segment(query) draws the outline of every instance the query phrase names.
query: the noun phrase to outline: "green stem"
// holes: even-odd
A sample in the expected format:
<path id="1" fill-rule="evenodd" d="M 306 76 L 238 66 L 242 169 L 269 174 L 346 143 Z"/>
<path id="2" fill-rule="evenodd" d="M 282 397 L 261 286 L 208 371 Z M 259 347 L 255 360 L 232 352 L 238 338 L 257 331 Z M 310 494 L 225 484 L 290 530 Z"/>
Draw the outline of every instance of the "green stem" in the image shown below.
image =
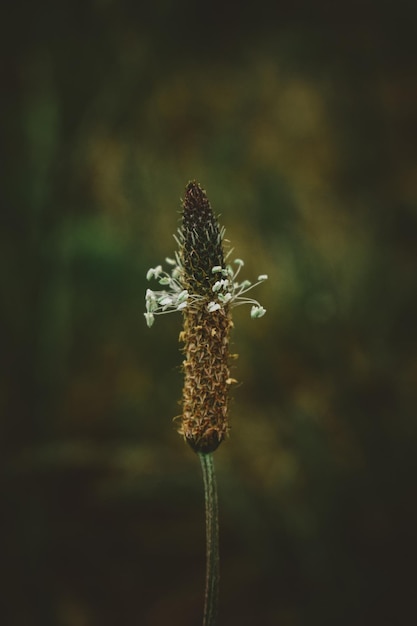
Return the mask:
<path id="1" fill-rule="evenodd" d="M 206 529 L 206 574 L 205 597 L 203 626 L 215 626 L 217 615 L 219 580 L 219 533 L 218 502 L 216 481 L 214 467 L 213 457 L 212 453 L 199 453 L 203 476 L 205 499 Z"/>

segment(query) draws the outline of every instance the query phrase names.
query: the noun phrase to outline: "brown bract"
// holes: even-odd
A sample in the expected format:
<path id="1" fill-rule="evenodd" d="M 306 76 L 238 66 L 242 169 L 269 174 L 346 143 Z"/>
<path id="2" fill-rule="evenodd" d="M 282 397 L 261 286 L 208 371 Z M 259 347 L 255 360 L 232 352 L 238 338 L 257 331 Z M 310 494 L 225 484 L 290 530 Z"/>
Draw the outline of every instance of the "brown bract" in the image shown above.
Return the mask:
<path id="1" fill-rule="evenodd" d="M 230 312 L 222 309 L 209 313 L 205 305 L 197 309 L 190 309 L 184 313 L 184 329 L 183 334 L 185 359 L 183 363 L 184 377 L 182 422 L 179 431 L 195 451 L 206 453 L 214 451 L 224 439 L 228 431 L 228 394 L 231 383 L 229 365 L 229 334 L 232 324 Z"/>

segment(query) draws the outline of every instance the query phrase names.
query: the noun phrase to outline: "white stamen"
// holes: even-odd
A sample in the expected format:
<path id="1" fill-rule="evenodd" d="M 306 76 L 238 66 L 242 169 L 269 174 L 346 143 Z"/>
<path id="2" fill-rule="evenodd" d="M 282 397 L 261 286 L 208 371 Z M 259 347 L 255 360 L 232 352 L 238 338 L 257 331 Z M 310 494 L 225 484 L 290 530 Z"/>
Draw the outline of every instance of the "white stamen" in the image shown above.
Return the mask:
<path id="1" fill-rule="evenodd" d="M 266 309 L 264 309 L 261 305 L 257 306 L 253 305 L 251 311 L 251 317 L 252 319 L 256 319 L 261 317 L 266 313 Z"/>
<path id="2" fill-rule="evenodd" d="M 173 302 L 172 298 L 168 296 L 165 296 L 160 299 L 159 300 L 159 304 L 164 307 L 164 306 L 168 306 L 173 304 Z"/>
<path id="3" fill-rule="evenodd" d="M 147 325 L 149 328 L 153 325 L 154 321 L 154 316 L 152 313 L 148 312 L 144 313 Z"/>
<path id="4" fill-rule="evenodd" d="M 148 327 L 152 326 L 156 315 L 177 311 L 182 311 L 187 308 L 194 308 L 201 305 L 205 297 L 197 293 L 189 293 L 187 289 L 183 289 L 183 284 L 184 271 L 181 264 L 180 254 L 175 251 L 175 259 L 167 256 L 166 263 L 171 266 L 170 273 L 163 270 L 161 265 L 149 269 L 146 275 L 147 280 L 154 278 L 167 289 L 156 291 L 147 288 L 145 295 L 146 310 L 144 314 Z M 237 258 L 233 262 L 237 267 L 236 272 L 230 264 L 225 267 L 218 265 L 212 268 L 212 274 L 221 274 L 212 287 L 212 291 L 216 296 L 216 301 L 211 301 L 206 305 L 209 312 L 217 311 L 226 305 L 237 306 L 244 304 L 252 304 L 250 316 L 254 319 L 261 317 L 267 312 L 255 299 L 247 298 L 244 294 L 268 278 L 266 274 L 259 275 L 256 283 L 252 284 L 250 280 L 239 282 L 236 278 L 244 264 L 242 259 Z M 178 244 L 181 245 L 182 238 L 180 234 L 180 239 L 176 238 Z M 226 257 L 230 255 L 231 250 Z"/>
<path id="5" fill-rule="evenodd" d="M 189 295 L 188 291 L 186 290 L 182 290 L 184 291 L 181 291 L 177 298 L 177 300 L 179 303 L 183 303 L 188 299 Z"/>

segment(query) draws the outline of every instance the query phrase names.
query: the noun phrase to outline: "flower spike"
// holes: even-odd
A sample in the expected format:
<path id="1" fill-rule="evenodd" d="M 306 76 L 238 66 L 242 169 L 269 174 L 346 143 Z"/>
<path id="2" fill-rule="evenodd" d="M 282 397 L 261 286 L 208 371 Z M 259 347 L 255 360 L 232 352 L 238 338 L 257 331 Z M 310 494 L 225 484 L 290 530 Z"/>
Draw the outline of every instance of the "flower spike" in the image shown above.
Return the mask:
<path id="1" fill-rule="evenodd" d="M 183 203 L 182 223 L 175 238 L 179 246 L 174 258 L 166 257 L 166 262 L 171 268 L 169 272 L 164 270 L 161 265 L 149 269 L 146 275 L 148 280 L 156 279 L 164 289 L 156 290 L 147 289 L 145 297 L 146 306 L 145 319 L 149 328 L 153 325 L 155 316 L 174 311 L 182 311 L 184 327 L 181 337 L 184 342 L 184 383 L 180 432 L 195 451 L 204 454 L 214 451 L 224 439 L 228 431 L 228 394 L 232 379 L 229 368 L 229 336 L 232 325 L 231 310 L 236 305 L 251 304 L 250 318 L 256 319 L 262 317 L 266 311 L 256 300 L 246 297 L 245 293 L 268 278 L 266 274 L 260 274 L 254 284 L 247 280 L 239 281 L 237 277 L 245 262 L 240 257 L 233 261 L 234 267 L 226 262 L 223 246 L 224 228 L 220 227 L 204 191 L 197 182 L 191 181 L 186 188 Z"/>

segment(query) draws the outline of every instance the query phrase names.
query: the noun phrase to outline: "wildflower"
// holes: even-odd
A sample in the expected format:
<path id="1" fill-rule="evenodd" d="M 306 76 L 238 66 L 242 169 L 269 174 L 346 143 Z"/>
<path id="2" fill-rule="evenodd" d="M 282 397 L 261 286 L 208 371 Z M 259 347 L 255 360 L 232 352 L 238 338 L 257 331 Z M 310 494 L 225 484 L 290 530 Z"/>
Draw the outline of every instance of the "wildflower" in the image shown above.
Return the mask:
<path id="1" fill-rule="evenodd" d="M 163 289 L 157 290 L 147 289 L 145 297 L 146 306 L 145 319 L 149 328 L 153 325 L 155 316 L 179 310 L 183 314 L 184 326 L 181 336 L 184 342 L 184 382 L 181 425 L 179 431 L 196 452 L 207 453 L 216 449 L 228 432 L 228 393 L 232 380 L 229 369 L 229 336 L 232 325 L 231 308 L 243 304 L 252 304 L 250 315 L 254 319 L 262 317 L 266 311 L 259 302 L 245 295 L 254 287 L 267 279 L 267 274 L 261 274 L 253 285 L 249 280 L 239 281 L 238 275 L 245 262 L 239 258 L 228 264 L 223 248 L 225 230 L 219 226 L 205 193 L 194 180 L 188 184 L 183 202 L 182 223 L 175 238 L 180 248 L 173 258 L 165 258 L 171 270 L 167 272 L 159 265 L 147 271 L 147 280 L 156 279 Z"/>

